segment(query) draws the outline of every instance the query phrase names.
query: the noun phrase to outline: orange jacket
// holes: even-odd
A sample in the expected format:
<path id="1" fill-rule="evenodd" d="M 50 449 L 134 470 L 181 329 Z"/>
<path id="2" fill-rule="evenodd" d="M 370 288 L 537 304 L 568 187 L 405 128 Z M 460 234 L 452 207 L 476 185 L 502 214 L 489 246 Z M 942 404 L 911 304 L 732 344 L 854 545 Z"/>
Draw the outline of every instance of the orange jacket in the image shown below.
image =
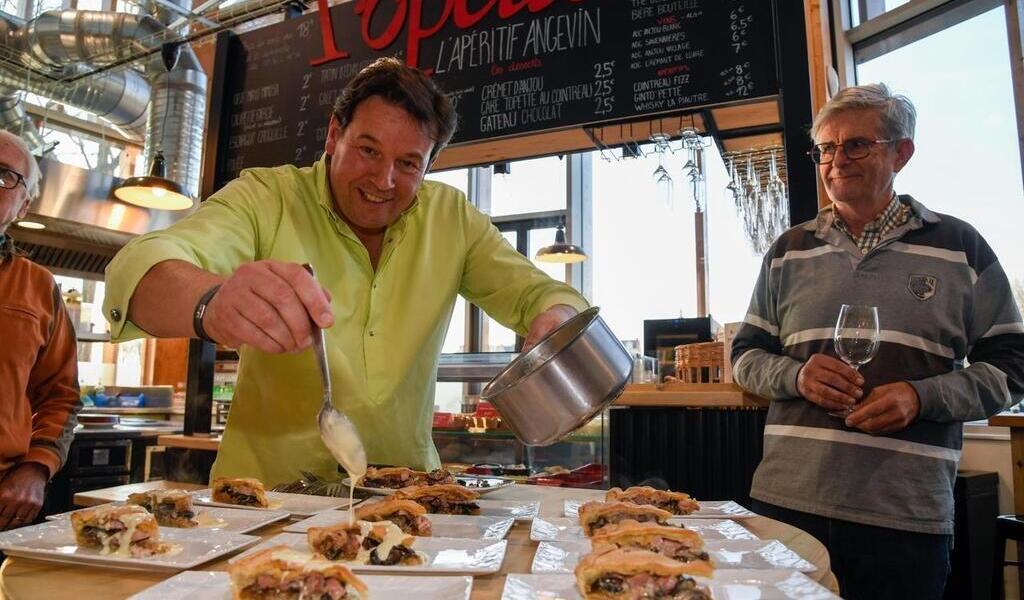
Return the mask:
<path id="1" fill-rule="evenodd" d="M 77 377 L 77 350 L 75 332 L 62 301 L 59 289 L 49 271 L 22 257 L 10 255 L 4 260 L 0 252 L 0 478 L 12 467 L 24 462 L 36 462 L 48 468 L 51 477 L 59 470 L 66 458 L 81 405 Z"/>

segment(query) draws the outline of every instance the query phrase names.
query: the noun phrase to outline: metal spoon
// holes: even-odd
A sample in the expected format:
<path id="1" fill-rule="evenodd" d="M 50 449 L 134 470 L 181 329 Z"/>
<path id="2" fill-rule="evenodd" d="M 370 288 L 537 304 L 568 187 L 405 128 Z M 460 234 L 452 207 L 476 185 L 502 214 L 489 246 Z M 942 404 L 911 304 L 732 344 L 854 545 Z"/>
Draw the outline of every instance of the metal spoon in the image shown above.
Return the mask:
<path id="1" fill-rule="evenodd" d="M 345 414 L 337 410 L 332 403 L 332 384 L 326 355 L 324 330 L 319 328 L 311 318 L 311 324 L 315 332 L 313 336 L 313 344 L 321 376 L 323 392 L 322 403 L 317 419 L 320 436 L 332 455 L 345 469 L 354 481 L 365 473 L 367 465 L 365 450 L 355 427 Z M 302 265 L 316 281 L 312 267 L 308 264 Z"/>

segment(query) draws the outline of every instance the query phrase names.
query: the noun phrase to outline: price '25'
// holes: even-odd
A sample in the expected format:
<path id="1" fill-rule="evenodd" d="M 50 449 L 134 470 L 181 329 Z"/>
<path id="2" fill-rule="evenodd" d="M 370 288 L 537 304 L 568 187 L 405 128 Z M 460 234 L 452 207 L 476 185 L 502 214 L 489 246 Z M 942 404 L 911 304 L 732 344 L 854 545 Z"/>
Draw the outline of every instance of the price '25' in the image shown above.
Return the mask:
<path id="1" fill-rule="evenodd" d="M 599 97 L 595 99 L 595 114 L 602 115 L 610 113 L 613 109 L 614 99 L 613 97 Z"/>

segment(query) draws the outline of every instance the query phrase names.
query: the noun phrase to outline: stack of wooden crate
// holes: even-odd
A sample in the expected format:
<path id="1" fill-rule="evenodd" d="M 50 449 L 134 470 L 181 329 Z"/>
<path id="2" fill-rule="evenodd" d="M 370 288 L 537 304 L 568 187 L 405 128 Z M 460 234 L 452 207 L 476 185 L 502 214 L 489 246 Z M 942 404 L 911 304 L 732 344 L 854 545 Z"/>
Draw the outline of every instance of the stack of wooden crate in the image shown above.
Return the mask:
<path id="1" fill-rule="evenodd" d="M 676 377 L 684 383 L 724 383 L 725 367 L 724 346 L 723 342 L 704 342 L 675 346 L 675 355 Z"/>

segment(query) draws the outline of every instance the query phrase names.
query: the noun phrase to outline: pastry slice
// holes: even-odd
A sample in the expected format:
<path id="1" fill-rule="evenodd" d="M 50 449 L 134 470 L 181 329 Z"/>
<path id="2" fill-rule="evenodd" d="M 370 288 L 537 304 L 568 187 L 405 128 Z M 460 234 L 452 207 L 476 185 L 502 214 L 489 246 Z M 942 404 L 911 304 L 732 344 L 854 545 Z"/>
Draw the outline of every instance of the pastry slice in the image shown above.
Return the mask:
<path id="1" fill-rule="evenodd" d="M 425 508 L 429 513 L 436 514 L 471 515 L 479 515 L 480 509 L 476 502 L 480 495 L 473 491 L 458 485 L 447 484 L 445 485 L 416 486 L 400 489 L 391 497 L 397 499 L 407 499 L 416 502 Z"/>
<path id="2" fill-rule="evenodd" d="M 71 513 L 70 518 L 77 544 L 82 547 L 99 549 L 102 554 L 112 554 L 137 558 L 166 553 L 170 550 L 171 545 L 159 542 L 159 530 L 156 518 L 140 506 L 130 505 L 109 506 L 105 505 L 96 508 Z"/>
<path id="3" fill-rule="evenodd" d="M 280 545 L 253 554 L 228 566 L 234 600 L 365 600 L 369 597 L 366 585 L 342 564 L 311 558 L 305 554 Z"/>
<path id="4" fill-rule="evenodd" d="M 386 521 L 371 523 L 363 521 L 358 523 L 362 530 L 362 550 L 357 558 L 358 562 L 369 565 L 402 565 L 413 566 L 423 564 L 423 556 L 412 549 L 412 545 L 415 541 L 415 537 L 407 535 L 393 523 Z"/>
<path id="5" fill-rule="evenodd" d="M 140 506 L 154 515 L 159 525 L 177 528 L 192 528 L 199 525 L 195 518 L 196 514 L 193 506 L 191 494 L 183 490 L 154 490 L 145 492 L 129 494 L 127 503 Z"/>
<path id="6" fill-rule="evenodd" d="M 390 499 L 364 504 L 355 509 L 355 519 L 369 522 L 388 521 L 392 522 L 407 534 L 422 537 L 432 536 L 432 524 L 426 516 L 426 509 L 418 503 L 411 500 Z"/>
<path id="7" fill-rule="evenodd" d="M 251 506 L 267 508 L 269 504 L 263 484 L 260 480 L 253 478 L 232 478 L 222 477 L 214 480 L 212 484 L 212 501 L 243 506 Z"/>
<path id="8" fill-rule="evenodd" d="M 609 552 L 590 554 L 581 559 L 575 570 L 577 588 L 585 600 L 631 600 L 645 598 L 667 600 L 712 600 L 710 592 L 690 577 L 701 573 L 695 572 L 693 563 L 681 563 L 656 553 L 640 550 L 617 549 Z"/>
<path id="9" fill-rule="evenodd" d="M 371 466 L 360 481 L 360 485 L 365 487 L 395 489 L 417 485 L 456 484 L 455 478 L 447 470 L 439 469 L 429 472 L 417 471 L 404 467 L 375 468 Z"/>
<path id="10" fill-rule="evenodd" d="M 604 527 L 596 531 L 590 539 L 594 552 L 599 553 L 616 549 L 644 550 L 656 553 L 680 562 L 691 563 L 694 574 L 710 577 L 714 568 L 709 556 L 704 550 L 704 540 L 697 532 L 679 527 L 663 526 L 652 523 L 640 523 L 633 521 L 625 521 L 618 524 Z"/>
<path id="11" fill-rule="evenodd" d="M 652 522 L 662 525 L 667 525 L 672 514 L 667 511 L 655 507 L 622 502 L 606 502 L 592 501 L 584 504 L 579 508 L 578 518 L 585 534 L 590 537 L 597 531 L 607 526 L 630 520 L 641 523 Z"/>
<path id="12" fill-rule="evenodd" d="M 623 490 L 617 487 L 610 489 L 606 494 L 606 501 L 628 502 L 645 505 L 655 506 L 676 515 L 687 515 L 700 510 L 700 505 L 686 493 L 660 490 L 647 486 L 634 486 Z"/>
<path id="13" fill-rule="evenodd" d="M 318 556 L 331 561 L 337 560 L 352 561 L 357 558 L 362 542 L 363 536 L 359 521 L 351 525 L 345 522 L 336 525 L 325 527 L 312 527 L 307 530 L 307 541 L 309 546 L 314 552 Z"/>

